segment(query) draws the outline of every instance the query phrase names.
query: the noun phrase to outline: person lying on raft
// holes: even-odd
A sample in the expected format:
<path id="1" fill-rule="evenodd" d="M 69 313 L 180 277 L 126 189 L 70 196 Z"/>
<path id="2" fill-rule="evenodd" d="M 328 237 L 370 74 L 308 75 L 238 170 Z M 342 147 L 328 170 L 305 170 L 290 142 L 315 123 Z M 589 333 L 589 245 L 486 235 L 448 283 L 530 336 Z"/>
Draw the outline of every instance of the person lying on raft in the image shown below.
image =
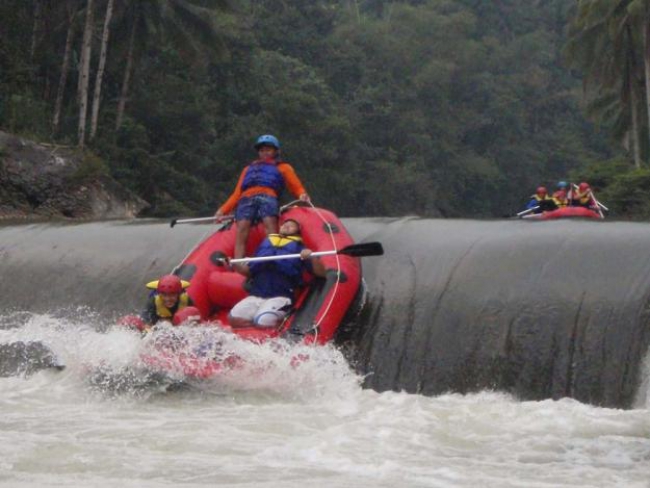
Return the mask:
<path id="1" fill-rule="evenodd" d="M 215 214 L 217 221 L 235 209 L 236 233 L 236 240 L 234 258 L 244 258 L 246 245 L 252 223 L 259 220 L 263 222 L 267 235 L 278 232 L 279 197 L 285 187 L 297 198 L 303 201 L 309 201 L 309 197 L 304 187 L 290 164 L 280 159 L 280 142 L 274 135 L 262 135 L 257 140 L 255 145 L 258 155 L 258 159 L 246 166 L 240 175 L 234 192 Z"/>
<path id="2" fill-rule="evenodd" d="M 312 250 L 305 248 L 300 235 L 300 223 L 288 218 L 281 226 L 278 234 L 270 234 L 260 245 L 255 253 L 255 257 L 268 256 L 276 256 L 300 253 L 300 258 L 235 264 L 233 269 L 250 278 L 250 295 L 236 304 L 229 313 L 229 321 L 232 327 L 277 327 L 290 311 L 294 300 L 296 288 L 303 284 L 303 270 L 323 278 L 326 272 L 325 266 L 318 257 L 311 258 Z"/>

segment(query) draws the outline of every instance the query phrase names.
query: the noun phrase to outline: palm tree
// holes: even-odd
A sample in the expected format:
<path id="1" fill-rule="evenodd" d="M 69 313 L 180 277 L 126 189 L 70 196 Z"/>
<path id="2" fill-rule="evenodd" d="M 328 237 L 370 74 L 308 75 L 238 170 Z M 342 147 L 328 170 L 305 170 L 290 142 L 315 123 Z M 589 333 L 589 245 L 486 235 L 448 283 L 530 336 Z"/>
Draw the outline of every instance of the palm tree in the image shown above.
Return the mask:
<path id="1" fill-rule="evenodd" d="M 627 21 L 635 26 L 635 28 L 639 33 L 643 40 L 644 81 L 645 83 L 645 102 L 648 125 L 648 140 L 650 143 L 650 3 L 646 0 L 625 0 L 628 19 L 627 17 Z"/>
<path id="2" fill-rule="evenodd" d="M 68 76 L 75 31 L 76 18 L 78 13 L 78 0 L 67 0 L 65 4 L 65 9 L 67 21 L 67 32 L 63 58 L 54 110 L 52 125 L 52 130 L 53 134 L 57 134 L 59 129 L 60 119 L 63 103 L 63 99 Z"/>
<path id="3" fill-rule="evenodd" d="M 639 33 L 636 18 L 630 14 L 629 7 L 635 0 L 579 0 L 578 13 L 573 23 L 565 53 L 570 64 L 582 70 L 585 76 L 585 89 L 595 93 L 591 109 L 592 114 L 598 114 L 601 119 L 613 122 L 617 134 L 624 143 L 631 139 L 632 152 L 636 167 L 641 167 L 641 138 L 640 104 L 645 96 L 639 85 L 645 80 L 640 65 Z M 618 97 L 613 107 L 611 94 L 618 92 Z M 646 124 L 650 119 L 650 112 Z"/>
<path id="4" fill-rule="evenodd" d="M 82 46 L 82 50 L 78 86 L 79 110 L 78 133 L 78 145 L 83 148 L 85 144 L 88 92 L 90 72 L 90 66 L 92 47 L 93 25 L 94 21 L 93 16 L 93 6 L 94 0 L 87 0 L 86 9 L 86 16 Z"/>
<path id="5" fill-rule="evenodd" d="M 91 116 L 91 126 L 90 139 L 92 140 L 95 136 L 97 128 L 101 91 L 103 78 L 106 62 L 110 32 L 110 26 L 112 18 L 115 0 L 108 0 L 107 4 L 103 30 L 99 64 L 95 82 L 93 101 Z"/>
<path id="6" fill-rule="evenodd" d="M 34 0 L 34 21 L 32 31 L 32 37 L 30 51 L 30 62 L 33 63 L 36 50 L 38 44 L 39 32 L 42 26 L 42 19 L 43 9 L 42 0 Z"/>
<path id="7" fill-rule="evenodd" d="M 157 46 L 169 39 L 187 48 L 197 56 L 220 55 L 225 49 L 215 19 L 216 14 L 231 9 L 229 0 L 213 0 L 206 3 L 195 0 L 153 0 L 144 2 L 139 0 L 127 0 L 122 15 L 122 24 L 128 28 L 129 36 L 122 86 L 118 102 L 116 121 L 116 130 L 121 127 L 128 98 L 135 60 L 138 51 L 142 51 L 147 44 Z"/>

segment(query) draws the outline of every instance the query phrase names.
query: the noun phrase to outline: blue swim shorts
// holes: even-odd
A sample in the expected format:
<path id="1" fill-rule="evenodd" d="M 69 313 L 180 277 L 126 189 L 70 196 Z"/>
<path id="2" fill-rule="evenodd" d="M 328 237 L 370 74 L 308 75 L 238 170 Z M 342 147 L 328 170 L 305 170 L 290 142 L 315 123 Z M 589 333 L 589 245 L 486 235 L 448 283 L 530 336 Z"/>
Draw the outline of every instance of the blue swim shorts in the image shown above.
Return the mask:
<path id="1" fill-rule="evenodd" d="M 242 197 L 239 201 L 236 209 L 235 216 L 235 221 L 244 220 L 248 220 L 252 222 L 260 220 L 266 217 L 277 217 L 279 214 L 279 206 L 277 198 L 266 194 L 263 194 L 250 197 Z"/>

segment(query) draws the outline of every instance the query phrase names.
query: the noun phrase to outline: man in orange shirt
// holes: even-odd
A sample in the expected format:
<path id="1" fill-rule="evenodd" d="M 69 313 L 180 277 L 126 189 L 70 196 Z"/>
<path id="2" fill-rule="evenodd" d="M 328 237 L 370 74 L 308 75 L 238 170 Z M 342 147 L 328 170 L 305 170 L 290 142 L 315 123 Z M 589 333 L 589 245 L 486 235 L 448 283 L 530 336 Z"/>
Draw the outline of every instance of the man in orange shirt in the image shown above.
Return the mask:
<path id="1" fill-rule="evenodd" d="M 309 196 L 290 164 L 279 159 L 280 151 L 280 142 L 274 135 L 262 135 L 256 141 L 255 148 L 258 153 L 258 160 L 251 163 L 242 171 L 234 192 L 215 214 L 217 220 L 234 210 L 237 227 L 234 258 L 244 258 L 246 244 L 252 222 L 262 220 L 267 235 L 278 232 L 278 223 L 279 207 L 278 198 L 285 187 L 297 198 L 303 201 L 309 201 Z"/>

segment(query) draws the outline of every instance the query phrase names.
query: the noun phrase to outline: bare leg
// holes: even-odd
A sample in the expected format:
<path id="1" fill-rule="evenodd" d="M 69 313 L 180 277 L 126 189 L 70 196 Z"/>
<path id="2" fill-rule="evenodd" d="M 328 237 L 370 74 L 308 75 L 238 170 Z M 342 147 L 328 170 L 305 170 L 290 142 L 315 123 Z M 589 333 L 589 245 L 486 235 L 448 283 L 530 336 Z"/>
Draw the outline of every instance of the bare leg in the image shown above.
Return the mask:
<path id="1" fill-rule="evenodd" d="M 278 223 L 278 216 L 269 216 L 263 218 L 263 222 L 265 229 L 266 235 L 273 234 L 277 234 L 279 230 Z"/>
<path id="2" fill-rule="evenodd" d="M 234 258 L 241 258 L 245 257 L 246 245 L 250 231 L 251 224 L 251 220 L 238 220 L 237 223 L 236 240 L 234 254 Z"/>

